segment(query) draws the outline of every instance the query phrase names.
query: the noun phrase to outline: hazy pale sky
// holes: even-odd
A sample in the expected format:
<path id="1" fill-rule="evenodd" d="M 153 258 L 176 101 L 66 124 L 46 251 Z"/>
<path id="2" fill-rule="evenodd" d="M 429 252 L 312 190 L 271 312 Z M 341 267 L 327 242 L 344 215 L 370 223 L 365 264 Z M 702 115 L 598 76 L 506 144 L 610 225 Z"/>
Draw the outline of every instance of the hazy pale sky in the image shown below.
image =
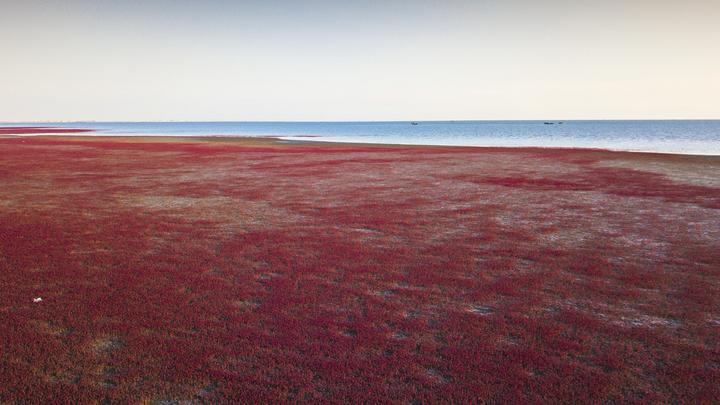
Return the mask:
<path id="1" fill-rule="evenodd" d="M 307 120 L 673 118 L 720 118 L 720 0 L 645 0 L 363 1 L 335 1 L 97 0 L 0 0 L 0 121 L 73 120 Z"/>

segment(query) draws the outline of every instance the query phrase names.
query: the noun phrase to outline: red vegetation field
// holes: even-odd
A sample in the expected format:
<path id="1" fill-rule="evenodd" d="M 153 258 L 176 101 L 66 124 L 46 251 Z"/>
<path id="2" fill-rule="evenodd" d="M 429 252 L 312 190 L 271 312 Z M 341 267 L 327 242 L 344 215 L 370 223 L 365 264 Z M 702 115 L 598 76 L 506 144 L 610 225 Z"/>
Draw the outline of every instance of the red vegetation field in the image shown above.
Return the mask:
<path id="1" fill-rule="evenodd" d="M 271 141 L 38 138 L 0 138 L 0 402 L 298 402 L 675 402 L 719 402 L 720 396 L 720 160 L 716 158 L 568 150 L 286 145 Z"/>

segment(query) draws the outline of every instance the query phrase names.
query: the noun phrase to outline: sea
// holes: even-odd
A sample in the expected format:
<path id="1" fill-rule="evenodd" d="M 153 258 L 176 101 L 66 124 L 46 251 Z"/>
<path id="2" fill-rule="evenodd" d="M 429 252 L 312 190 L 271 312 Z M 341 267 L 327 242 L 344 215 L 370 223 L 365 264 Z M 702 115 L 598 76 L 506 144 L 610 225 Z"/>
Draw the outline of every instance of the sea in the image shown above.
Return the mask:
<path id="1" fill-rule="evenodd" d="M 92 133 L 82 134 L 88 136 L 116 135 L 137 136 L 147 135 L 170 136 L 224 136 L 263 137 L 272 136 L 287 140 L 301 140 L 325 142 L 372 143 L 391 144 L 473 146 L 589 148 L 616 150 L 706 155 L 720 155 L 720 120 L 590 120 L 536 121 L 524 120 L 520 121 L 414 121 L 312 122 L 65 122 L 5 123 L 0 126 L 45 126 L 93 129 Z"/>

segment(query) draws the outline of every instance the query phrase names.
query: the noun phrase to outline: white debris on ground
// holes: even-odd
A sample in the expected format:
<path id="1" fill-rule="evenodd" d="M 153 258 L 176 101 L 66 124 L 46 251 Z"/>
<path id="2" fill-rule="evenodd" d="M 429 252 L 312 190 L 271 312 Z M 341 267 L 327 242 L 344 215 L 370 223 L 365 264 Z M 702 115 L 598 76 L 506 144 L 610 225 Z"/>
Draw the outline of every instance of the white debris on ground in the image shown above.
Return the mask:
<path id="1" fill-rule="evenodd" d="M 40 297 L 35 297 L 37 298 L 33 298 L 33 302 L 36 303 L 41 302 L 42 300 L 42 298 Z"/>

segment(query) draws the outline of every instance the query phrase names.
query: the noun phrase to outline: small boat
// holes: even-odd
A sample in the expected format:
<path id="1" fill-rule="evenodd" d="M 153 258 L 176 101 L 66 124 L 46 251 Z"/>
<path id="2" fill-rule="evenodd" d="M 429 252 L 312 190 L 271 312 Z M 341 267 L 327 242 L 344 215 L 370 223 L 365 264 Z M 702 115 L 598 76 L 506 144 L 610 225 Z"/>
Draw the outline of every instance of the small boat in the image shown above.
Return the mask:
<path id="1" fill-rule="evenodd" d="M 544 125 L 552 125 L 555 123 L 551 122 L 544 122 Z"/>
<path id="2" fill-rule="evenodd" d="M 411 122 L 411 125 L 417 125 L 420 123 L 416 122 Z"/>

